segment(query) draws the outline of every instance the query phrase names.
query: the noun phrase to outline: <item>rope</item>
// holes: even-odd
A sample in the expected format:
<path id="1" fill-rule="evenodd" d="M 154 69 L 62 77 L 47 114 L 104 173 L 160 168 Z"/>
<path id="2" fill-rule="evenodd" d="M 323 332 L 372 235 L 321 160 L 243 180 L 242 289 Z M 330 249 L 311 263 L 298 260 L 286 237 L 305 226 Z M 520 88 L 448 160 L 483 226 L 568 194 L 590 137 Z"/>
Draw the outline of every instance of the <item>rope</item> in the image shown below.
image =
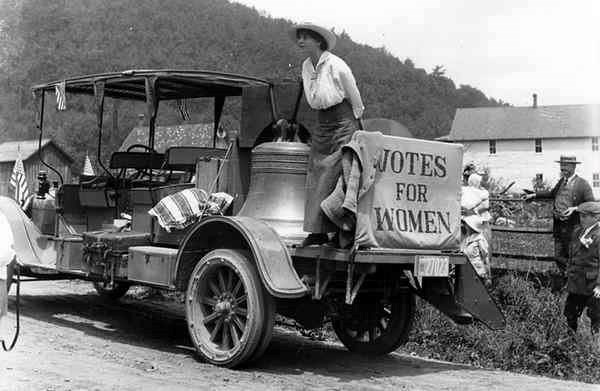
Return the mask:
<path id="1" fill-rule="evenodd" d="M 19 302 L 20 294 L 20 269 L 18 265 L 16 265 L 15 270 L 17 278 L 16 279 L 16 311 L 15 309 L 16 315 L 16 329 L 15 334 L 11 343 L 7 346 L 4 340 L 1 340 L 2 347 L 4 351 L 11 351 L 14 347 L 17 341 L 19 335 L 20 329 L 20 300 Z"/>

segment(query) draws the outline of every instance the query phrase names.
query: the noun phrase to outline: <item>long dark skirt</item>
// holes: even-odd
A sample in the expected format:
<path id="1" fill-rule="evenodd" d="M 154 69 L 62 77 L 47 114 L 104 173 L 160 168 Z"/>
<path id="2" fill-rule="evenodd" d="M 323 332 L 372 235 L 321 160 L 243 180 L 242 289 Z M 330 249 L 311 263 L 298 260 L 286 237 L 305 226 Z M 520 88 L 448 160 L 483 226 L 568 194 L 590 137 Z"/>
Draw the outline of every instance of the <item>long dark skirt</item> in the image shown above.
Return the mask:
<path id="1" fill-rule="evenodd" d="M 311 132 L 311 147 L 308 165 L 306 188 L 306 198 L 304 222 L 304 231 L 314 233 L 325 233 L 338 231 L 336 227 L 321 210 L 320 204 L 334 189 L 342 170 L 342 158 L 341 147 L 349 142 L 354 132 L 359 129 L 358 122 L 355 118 L 350 103 L 345 101 L 328 109 L 319 111 L 319 127 Z"/>

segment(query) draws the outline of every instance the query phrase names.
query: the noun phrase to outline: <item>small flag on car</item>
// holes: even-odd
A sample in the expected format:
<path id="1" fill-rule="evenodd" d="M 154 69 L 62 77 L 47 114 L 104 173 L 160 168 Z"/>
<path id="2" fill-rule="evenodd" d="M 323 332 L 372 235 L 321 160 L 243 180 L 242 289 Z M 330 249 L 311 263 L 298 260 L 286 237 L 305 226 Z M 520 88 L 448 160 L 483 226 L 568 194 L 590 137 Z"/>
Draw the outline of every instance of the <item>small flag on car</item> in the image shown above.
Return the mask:
<path id="1" fill-rule="evenodd" d="M 85 161 L 84 163 L 83 170 L 82 174 L 86 176 L 94 176 L 95 174 L 91 161 L 88 154 L 86 153 Z"/>
<path id="2" fill-rule="evenodd" d="M 56 97 L 57 109 L 58 111 L 62 111 L 66 110 L 66 83 L 67 82 L 63 81 L 55 85 L 55 93 Z"/>
<path id="3" fill-rule="evenodd" d="M 191 119 L 191 117 L 188 108 L 188 100 L 186 99 L 178 99 L 176 100 L 177 106 L 177 108 L 180 113 L 182 117 L 182 119 L 187 121 Z"/>
<path id="4" fill-rule="evenodd" d="M 15 162 L 9 183 L 14 189 L 14 198 L 21 206 L 29 196 L 29 191 L 28 189 L 26 176 L 23 163 L 20 153 Z"/>

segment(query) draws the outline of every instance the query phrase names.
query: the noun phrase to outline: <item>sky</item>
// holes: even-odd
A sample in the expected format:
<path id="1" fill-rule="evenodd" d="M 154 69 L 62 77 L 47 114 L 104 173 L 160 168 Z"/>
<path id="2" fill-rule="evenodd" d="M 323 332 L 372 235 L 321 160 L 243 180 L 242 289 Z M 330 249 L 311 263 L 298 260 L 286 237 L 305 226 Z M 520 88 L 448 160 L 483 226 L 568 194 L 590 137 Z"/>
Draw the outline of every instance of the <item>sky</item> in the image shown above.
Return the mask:
<path id="1" fill-rule="evenodd" d="M 538 105 L 600 104 L 600 1 L 594 0 L 413 0 L 344 0 L 236 0 L 236 2 L 251 6 L 271 17 L 288 19 L 294 22 L 309 21 L 339 31 L 346 31 L 354 41 L 376 47 L 384 47 L 391 53 L 402 60 L 409 58 L 419 67 L 430 72 L 436 64 L 444 66 L 447 75 L 458 85 L 467 84 L 480 89 L 488 96 L 519 106 L 531 106 L 533 93 L 538 93 Z"/>

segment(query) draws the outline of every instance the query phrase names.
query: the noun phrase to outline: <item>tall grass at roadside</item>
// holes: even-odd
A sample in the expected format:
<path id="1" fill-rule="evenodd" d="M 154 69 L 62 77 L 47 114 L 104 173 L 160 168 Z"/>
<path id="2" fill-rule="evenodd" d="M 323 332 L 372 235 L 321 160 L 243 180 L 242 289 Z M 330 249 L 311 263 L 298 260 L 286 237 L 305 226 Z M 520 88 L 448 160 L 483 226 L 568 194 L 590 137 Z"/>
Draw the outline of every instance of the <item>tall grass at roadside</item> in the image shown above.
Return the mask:
<path id="1" fill-rule="evenodd" d="M 522 276 L 510 274 L 501 277 L 495 282 L 492 294 L 506 316 L 506 329 L 499 331 L 491 331 L 481 324 L 465 326 L 457 326 L 443 314 L 423 302 L 419 303 L 417 317 L 408 344 L 403 347 L 402 351 L 413 352 L 420 356 L 516 372 L 542 375 L 600 384 L 600 338 L 590 335 L 589 319 L 584 315 L 580 321 L 579 332 L 574 335 L 568 328 L 563 314 L 563 310 L 566 293 L 554 294 L 549 287 L 540 286 Z"/>

